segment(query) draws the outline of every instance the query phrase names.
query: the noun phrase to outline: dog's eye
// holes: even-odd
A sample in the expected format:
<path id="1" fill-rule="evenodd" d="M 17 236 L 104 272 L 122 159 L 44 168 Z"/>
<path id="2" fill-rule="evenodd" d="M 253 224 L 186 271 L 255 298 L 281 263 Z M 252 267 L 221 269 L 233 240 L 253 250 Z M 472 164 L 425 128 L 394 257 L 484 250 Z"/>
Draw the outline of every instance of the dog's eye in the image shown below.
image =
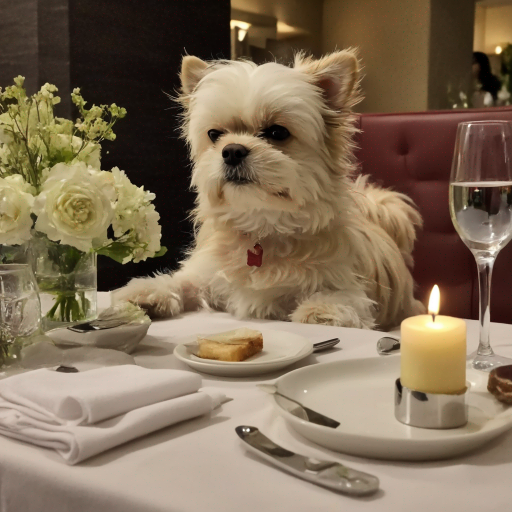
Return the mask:
<path id="1" fill-rule="evenodd" d="M 274 140 L 281 141 L 286 139 L 290 136 L 290 132 L 284 127 L 279 125 L 273 125 L 263 131 L 263 136 Z"/>
<path id="2" fill-rule="evenodd" d="M 218 130 L 212 129 L 208 131 L 208 135 L 212 142 L 216 142 L 222 134 L 224 132 L 222 132 Z"/>

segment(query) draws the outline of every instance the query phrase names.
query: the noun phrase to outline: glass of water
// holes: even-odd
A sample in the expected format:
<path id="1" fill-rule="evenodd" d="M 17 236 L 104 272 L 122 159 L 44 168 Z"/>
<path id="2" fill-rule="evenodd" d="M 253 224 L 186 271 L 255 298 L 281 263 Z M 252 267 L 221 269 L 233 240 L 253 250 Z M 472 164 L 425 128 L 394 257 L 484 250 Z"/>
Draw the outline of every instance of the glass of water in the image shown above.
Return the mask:
<path id="1" fill-rule="evenodd" d="M 472 364 L 473 368 L 488 371 L 498 366 L 512 363 L 512 359 L 495 355 L 490 344 L 490 296 L 493 265 L 500 250 L 507 245 L 512 236 L 512 124 L 504 121 L 461 122 L 458 127 L 450 183 L 450 210 L 452 221 L 460 237 L 473 254 L 476 260 L 479 278 L 479 311 L 480 331 L 479 346 Z"/>
<path id="2" fill-rule="evenodd" d="M 0 367 L 18 362 L 20 357 L 21 349 L 30 342 L 30 337 L 41 332 L 41 309 L 37 286 L 34 275 L 30 266 L 22 264 L 0 264 Z"/>

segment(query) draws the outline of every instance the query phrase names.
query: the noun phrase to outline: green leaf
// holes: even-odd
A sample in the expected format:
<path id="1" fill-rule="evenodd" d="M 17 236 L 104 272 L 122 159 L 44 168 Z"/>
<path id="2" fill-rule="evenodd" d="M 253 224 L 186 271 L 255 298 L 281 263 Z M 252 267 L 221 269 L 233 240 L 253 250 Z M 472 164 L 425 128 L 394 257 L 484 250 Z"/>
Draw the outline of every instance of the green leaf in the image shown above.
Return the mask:
<path id="1" fill-rule="evenodd" d="M 155 254 L 153 257 L 160 257 L 166 254 L 167 252 L 167 248 L 165 246 L 161 246 L 160 250 L 156 253 Z"/>
<path id="2" fill-rule="evenodd" d="M 97 254 L 109 257 L 115 261 L 119 263 L 123 264 L 125 259 L 130 256 L 132 252 L 132 248 L 126 246 L 118 242 L 114 242 L 109 245 L 100 249 L 96 250 Z"/>

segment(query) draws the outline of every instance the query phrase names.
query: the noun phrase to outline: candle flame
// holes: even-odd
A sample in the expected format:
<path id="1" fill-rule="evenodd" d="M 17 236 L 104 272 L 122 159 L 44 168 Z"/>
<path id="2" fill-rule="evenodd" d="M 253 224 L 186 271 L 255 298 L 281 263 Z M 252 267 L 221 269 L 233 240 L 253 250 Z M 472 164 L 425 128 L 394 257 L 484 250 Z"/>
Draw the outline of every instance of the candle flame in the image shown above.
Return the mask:
<path id="1" fill-rule="evenodd" d="M 439 313 L 440 305 L 440 291 L 438 285 L 434 285 L 434 286 L 430 295 L 429 303 L 428 308 L 428 312 L 429 314 L 434 316 L 438 314 Z"/>

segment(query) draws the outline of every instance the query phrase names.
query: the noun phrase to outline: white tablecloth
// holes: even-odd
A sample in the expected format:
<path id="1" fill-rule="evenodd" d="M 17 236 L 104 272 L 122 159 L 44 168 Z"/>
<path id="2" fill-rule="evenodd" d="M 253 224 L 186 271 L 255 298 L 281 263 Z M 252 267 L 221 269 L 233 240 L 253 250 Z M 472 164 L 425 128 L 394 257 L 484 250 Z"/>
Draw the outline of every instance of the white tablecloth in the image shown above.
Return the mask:
<path id="1" fill-rule="evenodd" d="M 74 467 L 68 467 L 56 453 L 0 437 L 0 512 L 78 512 L 82 511 L 139 512 L 165 511 L 170 512 L 252 512 L 291 511 L 295 512 L 368 511 L 388 512 L 457 511 L 491 512 L 512 510 L 512 434 L 508 433 L 469 456 L 443 462 L 409 463 L 374 461 L 345 456 L 312 445 L 290 430 L 273 411 L 269 397 L 255 387 L 256 382 L 273 381 L 283 373 L 304 365 L 343 359 L 376 357 L 375 344 L 382 333 L 280 322 L 242 322 L 246 326 L 259 325 L 309 336 L 314 341 L 336 337 L 341 337 L 340 349 L 314 355 L 284 371 L 257 378 L 233 379 L 204 376 L 204 385 L 218 387 L 234 400 L 225 404 L 212 417 L 196 419 L 156 433 L 105 453 Z M 346 462 L 356 468 L 377 475 L 381 482 L 382 491 L 369 498 L 350 498 L 305 482 L 278 470 L 245 451 L 233 429 L 240 424 L 254 425 L 285 447 L 317 458 L 326 457 Z M 153 368 L 187 368 L 172 356 L 173 341 L 184 335 L 232 328 L 237 322 L 227 314 L 200 312 L 167 321 L 155 322 L 135 355 L 138 364 Z M 504 355 L 512 356 L 512 325 L 492 324 L 493 346 Z M 468 321 L 468 343 L 471 350 L 477 346 L 478 322 Z M 106 306 L 106 293 L 100 298 Z"/>

